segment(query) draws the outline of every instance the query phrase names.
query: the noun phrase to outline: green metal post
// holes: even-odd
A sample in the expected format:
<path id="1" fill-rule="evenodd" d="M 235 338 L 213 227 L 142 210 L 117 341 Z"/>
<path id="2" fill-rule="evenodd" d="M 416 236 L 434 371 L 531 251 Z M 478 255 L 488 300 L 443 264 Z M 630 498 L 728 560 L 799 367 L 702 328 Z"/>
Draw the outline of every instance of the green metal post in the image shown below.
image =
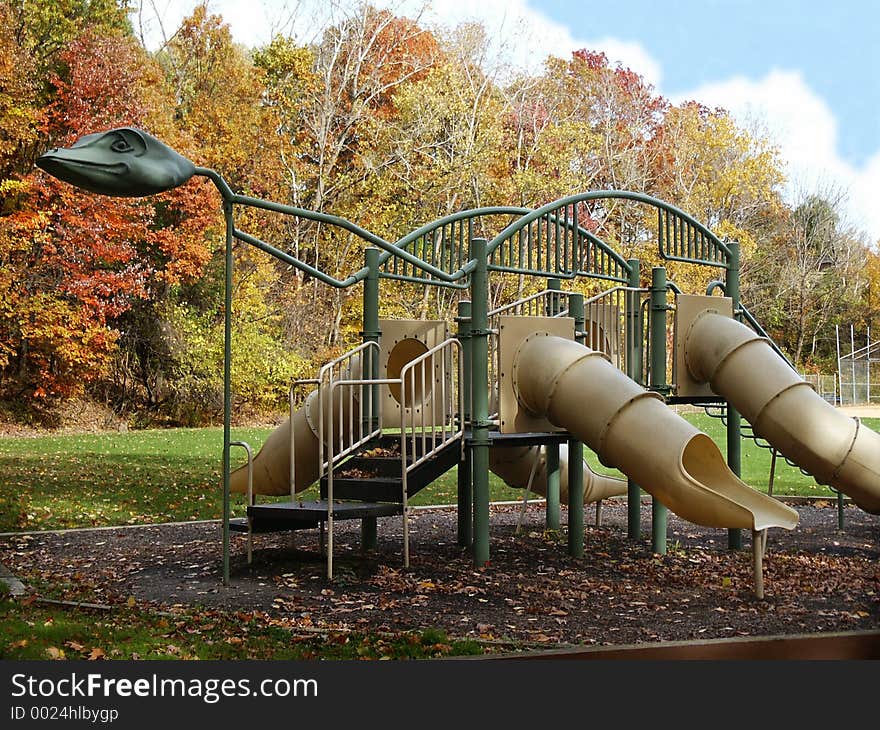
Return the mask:
<path id="1" fill-rule="evenodd" d="M 843 492 L 837 491 L 837 504 L 838 526 L 838 530 L 843 531 L 845 526 L 844 513 L 844 497 Z"/>
<path id="2" fill-rule="evenodd" d="M 574 439 L 568 439 L 568 553 L 573 557 L 583 557 L 584 551 L 584 482 L 583 459 L 583 445 L 581 441 Z M 568 298 L 569 314 L 574 320 L 576 340 L 583 345 L 585 324 L 584 299 L 583 295 L 578 293 L 570 293 Z"/>
<path id="3" fill-rule="evenodd" d="M 232 202 L 225 200 L 223 206 L 226 232 L 225 239 L 225 276 L 224 309 L 224 416 L 223 443 L 223 515 L 222 536 L 223 558 L 223 584 L 228 586 L 230 578 L 230 533 L 229 529 L 230 511 L 231 435 L 231 419 L 232 401 L 231 378 L 232 307 L 233 279 L 233 233 L 234 227 Z"/>
<path id="4" fill-rule="evenodd" d="M 561 522 L 560 515 L 560 457 L 559 442 L 545 444 L 546 472 L 546 529 L 551 530 L 559 530 Z"/>
<path id="5" fill-rule="evenodd" d="M 546 502 L 545 525 L 548 530 L 559 530 L 561 525 L 560 508 L 560 464 L 559 443 L 545 444 L 546 472 Z M 547 317 L 555 317 L 560 312 L 560 296 L 555 294 L 550 296 L 546 313 Z M 561 280 L 557 278 L 547 278 L 547 289 L 553 291 L 561 291 Z"/>
<path id="6" fill-rule="evenodd" d="M 639 353 L 641 346 L 642 329 L 640 319 L 640 304 L 637 292 L 628 292 L 625 298 L 626 308 L 625 316 L 626 330 L 625 344 L 626 348 L 626 361 L 627 375 L 637 382 L 641 382 L 641 364 Z M 629 478 L 627 484 L 628 539 L 638 540 L 640 536 L 640 507 L 641 491 L 639 485 Z M 628 284 L 630 288 L 638 288 L 640 284 L 640 263 L 638 259 L 628 259 L 631 269 Z"/>
<path id="7" fill-rule="evenodd" d="M 737 476 L 741 475 L 741 416 L 729 401 L 727 407 L 727 462 L 729 467 Z M 740 243 L 733 241 L 728 243 L 730 254 L 726 276 L 725 289 L 726 295 L 732 299 L 734 315 L 739 320 L 740 296 Z M 728 549 L 733 550 L 742 550 L 742 535 L 740 529 L 728 529 Z"/>
<path id="8" fill-rule="evenodd" d="M 365 265 L 368 271 L 364 280 L 363 297 L 363 329 L 362 334 L 363 342 L 378 342 L 381 334 L 379 324 L 379 249 L 372 247 L 365 249 Z M 378 542 L 377 517 L 369 517 L 361 519 L 361 547 L 363 551 L 376 550 Z M 378 409 L 379 403 L 378 386 L 368 386 L 368 390 L 365 394 L 368 405 L 364 417 L 368 422 L 367 427 L 372 431 L 378 424 Z M 370 380 L 378 379 L 378 356 L 371 349 L 368 353 L 367 367 L 362 370 Z"/>
<path id="9" fill-rule="evenodd" d="M 560 307 L 560 297 L 557 295 L 551 295 L 549 299 L 549 306 L 546 315 L 552 317 L 559 313 Z M 553 291 L 561 291 L 561 280 L 558 278 L 547 278 L 547 289 Z"/>
<path id="10" fill-rule="evenodd" d="M 651 322 L 650 331 L 651 335 L 650 354 L 651 363 L 650 380 L 650 387 L 662 393 L 667 390 L 667 341 L 666 337 L 667 287 L 666 269 L 662 267 L 653 267 L 652 274 L 650 312 Z M 652 500 L 652 549 L 655 554 L 666 555 L 667 545 L 667 508 L 655 496 Z"/>
<path id="11" fill-rule="evenodd" d="M 487 240 L 475 237 L 471 242 L 470 256 L 476 265 L 471 277 L 471 340 L 472 422 L 471 457 L 473 500 L 473 559 L 476 566 L 482 566 L 489 561 L 489 495 L 488 378 L 488 299 Z"/>
<path id="12" fill-rule="evenodd" d="M 471 450 L 465 447 L 463 457 L 458 466 L 457 480 L 458 494 L 458 544 L 462 547 L 470 547 L 473 541 L 473 499 L 471 479 Z M 457 317 L 458 329 L 458 338 L 462 346 L 462 372 L 460 386 L 463 390 L 464 412 L 460 416 L 465 431 L 469 428 L 471 419 L 471 345 L 470 337 L 471 327 L 471 302 L 463 300 L 458 303 Z"/>

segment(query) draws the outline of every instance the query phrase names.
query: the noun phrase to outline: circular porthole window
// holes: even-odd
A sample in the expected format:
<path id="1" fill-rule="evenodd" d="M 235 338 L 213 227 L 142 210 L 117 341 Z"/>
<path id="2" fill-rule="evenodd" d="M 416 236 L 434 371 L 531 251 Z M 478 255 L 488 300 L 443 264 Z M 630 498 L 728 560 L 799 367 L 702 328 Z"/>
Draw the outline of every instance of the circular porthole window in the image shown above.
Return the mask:
<path id="1" fill-rule="evenodd" d="M 420 407 L 431 394 L 434 377 L 431 358 L 409 371 L 403 385 L 408 401 L 408 406 Z M 387 378 L 392 379 L 399 379 L 405 366 L 428 351 L 428 347 L 420 340 L 413 338 L 406 338 L 395 344 L 389 353 L 387 364 Z M 390 393 L 397 403 L 401 404 L 403 398 L 399 382 L 388 385 Z M 424 380 L 422 376 L 422 369 L 424 365 Z"/>

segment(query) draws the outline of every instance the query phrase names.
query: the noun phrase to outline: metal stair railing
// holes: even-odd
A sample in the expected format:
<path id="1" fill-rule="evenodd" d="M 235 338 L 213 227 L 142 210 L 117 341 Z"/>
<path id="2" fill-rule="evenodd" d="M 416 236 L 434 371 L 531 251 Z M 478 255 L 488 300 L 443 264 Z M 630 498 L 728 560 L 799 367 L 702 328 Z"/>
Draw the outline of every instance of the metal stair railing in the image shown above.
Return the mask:
<path id="1" fill-rule="evenodd" d="M 594 350 L 605 353 L 614 366 L 622 372 L 627 373 L 626 354 L 626 341 L 643 342 L 649 339 L 645 330 L 638 332 L 638 322 L 647 323 L 650 319 L 640 311 L 647 304 L 647 299 L 639 304 L 640 317 L 627 316 L 626 298 L 630 296 L 640 297 L 649 292 L 648 289 L 625 286 L 615 286 L 584 300 L 584 308 L 586 331 L 578 334 L 584 336 L 584 344 Z M 598 326 L 603 322 L 610 322 L 612 326 L 610 334 L 605 327 Z M 646 354 L 643 360 L 645 365 L 649 360 Z M 643 382 L 648 382 L 643 372 Z M 595 331 L 591 328 L 596 325 Z"/>
<path id="2" fill-rule="evenodd" d="M 464 390 L 462 386 L 462 346 L 458 338 L 450 338 L 409 362 L 401 371 L 400 383 L 402 400 L 400 409 L 403 525 L 404 537 L 404 566 L 409 568 L 409 537 L 408 476 L 417 467 L 456 441 L 463 447 L 464 424 L 462 416 L 464 412 Z M 424 399 L 428 382 L 434 381 L 435 373 L 441 388 L 439 400 L 432 391 L 430 399 L 430 418 L 428 404 Z M 412 449 L 412 462 L 407 462 L 407 445 Z M 421 442 L 421 455 L 416 458 L 417 446 Z M 421 413 L 417 424 L 416 411 Z M 416 407 L 416 402 L 421 402 L 421 408 Z M 438 421 L 440 425 L 439 437 L 437 429 Z M 454 401 L 455 408 L 450 407 Z"/>
<path id="3" fill-rule="evenodd" d="M 372 386 L 395 385 L 400 388 L 400 444 L 404 546 L 404 566 L 409 568 L 409 540 L 408 475 L 417 467 L 457 440 L 463 446 L 464 425 L 461 418 L 463 403 L 461 344 L 456 338 L 449 338 L 402 367 L 400 378 L 353 378 L 333 380 L 329 385 L 328 429 L 331 436 L 327 444 L 326 477 L 327 483 L 327 579 L 333 579 L 334 511 L 334 469 L 340 461 L 376 436 L 382 435 L 384 427 L 380 408 L 377 427 L 366 433 L 357 432 L 356 422 L 363 423 L 364 414 L 361 406 L 357 422 L 353 417 L 354 393 L 374 390 Z M 439 381 L 439 397 L 433 390 L 434 382 Z M 408 463 L 407 446 L 414 459 Z M 343 390 L 348 391 L 348 396 L 336 396 Z M 416 458 L 419 442 L 422 453 Z M 429 381 L 431 385 L 430 394 L 426 399 Z M 349 403 L 347 417 L 344 406 Z"/>

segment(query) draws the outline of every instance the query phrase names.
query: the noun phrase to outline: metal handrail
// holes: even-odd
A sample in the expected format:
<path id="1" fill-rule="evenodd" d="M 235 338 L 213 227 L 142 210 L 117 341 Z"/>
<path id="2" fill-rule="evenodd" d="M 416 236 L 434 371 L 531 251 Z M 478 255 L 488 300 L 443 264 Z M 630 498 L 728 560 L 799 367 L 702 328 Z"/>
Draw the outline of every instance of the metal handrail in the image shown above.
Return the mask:
<path id="1" fill-rule="evenodd" d="M 371 357 L 378 357 L 380 351 L 378 342 L 372 341 L 367 341 L 322 366 L 318 374 L 318 419 L 319 477 L 330 466 L 330 462 L 324 460 L 324 400 L 321 396 L 321 389 L 326 377 L 327 385 L 331 391 L 331 415 L 332 413 L 332 386 L 334 381 L 333 374 L 334 368 L 348 362 L 350 367 L 352 361 L 363 352 L 371 350 Z M 333 436 L 332 421 L 331 419 L 331 428 L 328 441 L 332 441 Z M 375 409 L 377 404 L 371 403 L 371 414 Z M 365 369 L 361 365 L 361 375 Z M 378 416 L 381 420 L 381 411 Z M 381 431 L 381 423 L 378 430 Z"/>
<path id="2" fill-rule="evenodd" d="M 650 340 L 645 331 L 637 332 L 639 322 L 644 322 L 646 327 L 650 324 L 650 318 L 645 316 L 642 308 L 646 306 L 647 298 L 639 304 L 638 316 L 626 318 L 626 306 L 621 307 L 620 297 L 627 295 L 640 295 L 650 292 L 647 288 L 617 285 L 584 300 L 584 310 L 585 322 L 589 323 L 596 320 L 592 315 L 591 308 L 600 304 L 603 299 L 607 299 L 613 296 L 617 297 L 617 303 L 610 306 L 616 306 L 624 322 L 618 322 L 616 360 L 612 357 L 613 353 L 607 353 L 615 367 L 626 373 L 625 353 L 626 347 L 621 345 L 621 339 L 625 345 L 628 331 L 633 341 L 645 342 Z M 643 363 L 646 369 L 650 359 L 646 356 Z M 647 382 L 647 372 L 638 374 Z M 585 343 L 592 348 L 592 343 Z"/>
<path id="3" fill-rule="evenodd" d="M 460 414 L 464 414 L 463 390 L 461 386 L 462 368 L 462 344 L 455 338 L 449 338 L 406 364 L 401 370 L 400 378 L 402 398 L 400 412 L 401 442 L 403 531 L 404 547 L 404 566 L 409 568 L 408 482 L 408 475 L 412 470 L 455 440 L 463 442 L 464 424 Z M 448 375 L 446 369 L 447 350 L 456 353 L 458 381 L 458 429 L 454 430 L 455 412 L 444 414 L 441 420 L 440 443 L 437 442 L 436 423 L 437 419 L 436 398 L 431 398 L 431 419 L 426 419 L 427 409 L 424 399 L 426 391 L 426 362 L 434 363 L 436 353 L 443 353 L 440 359 L 440 371 L 441 395 L 439 401 L 441 408 L 446 409 L 447 401 L 446 384 Z M 409 378 L 412 401 L 407 408 L 406 388 L 407 376 L 420 365 L 422 402 L 420 429 L 415 424 L 416 378 Z M 413 463 L 407 465 L 407 426 L 406 419 L 407 409 L 410 413 Z M 422 455 L 416 459 L 417 433 L 421 433 Z M 428 424 L 431 428 L 430 451 L 426 433 Z M 446 436 L 447 424 L 451 433 Z"/>
<path id="4" fill-rule="evenodd" d="M 381 414 L 377 428 L 365 432 L 363 415 L 358 419 L 361 429 L 355 437 L 351 407 L 348 414 L 349 438 L 346 444 L 341 432 L 339 439 L 340 452 L 336 451 L 337 441 L 335 437 L 337 428 L 336 417 L 338 412 L 341 420 L 344 416 L 343 399 L 337 397 L 337 391 L 347 388 L 354 392 L 365 386 L 397 385 L 401 391 L 400 418 L 402 497 L 404 540 L 404 565 L 409 567 L 407 476 L 414 468 L 455 440 L 462 440 L 464 425 L 460 418 L 463 411 L 461 344 L 456 338 L 449 338 L 408 363 L 402 369 L 399 378 L 354 378 L 334 380 L 329 385 L 329 399 L 331 406 L 328 416 L 329 436 L 327 448 L 328 453 L 326 466 L 327 488 L 327 577 L 332 581 L 333 573 L 334 518 L 334 469 L 341 460 L 382 432 Z M 436 434 L 437 404 L 445 410 L 448 399 L 446 385 L 451 373 L 447 371 L 446 355 L 440 358 L 440 398 L 431 397 L 431 425 L 430 450 L 424 394 L 421 403 L 421 424 L 415 424 L 416 380 L 410 374 L 421 364 L 421 394 L 427 393 L 426 362 L 434 363 L 437 353 L 453 349 L 457 355 L 458 393 L 457 401 L 459 421 L 457 430 L 454 424 L 456 414 L 454 409 L 441 420 L 439 441 Z M 407 444 L 411 442 L 413 457 L 416 452 L 416 444 L 421 439 L 423 455 L 407 465 Z M 407 399 L 407 384 L 412 392 L 412 402 Z M 410 411 L 411 424 L 407 424 L 407 411 Z"/>
<path id="5" fill-rule="evenodd" d="M 247 456 L 247 479 L 246 502 L 248 508 L 255 503 L 255 496 L 253 492 L 253 451 L 251 447 L 247 442 L 241 441 L 231 441 L 229 447 L 240 447 L 245 449 Z M 252 517 L 249 509 L 246 509 L 247 533 L 247 563 L 251 564 L 252 560 L 253 544 L 252 521 Z"/>
<path id="6" fill-rule="evenodd" d="M 557 297 L 561 298 L 566 297 L 572 292 L 556 289 L 545 289 L 534 294 L 522 298 L 501 307 L 491 310 L 487 313 L 487 317 L 491 318 L 496 317 L 504 313 L 521 307 L 543 297 Z M 560 316 L 556 314 L 552 316 Z"/>

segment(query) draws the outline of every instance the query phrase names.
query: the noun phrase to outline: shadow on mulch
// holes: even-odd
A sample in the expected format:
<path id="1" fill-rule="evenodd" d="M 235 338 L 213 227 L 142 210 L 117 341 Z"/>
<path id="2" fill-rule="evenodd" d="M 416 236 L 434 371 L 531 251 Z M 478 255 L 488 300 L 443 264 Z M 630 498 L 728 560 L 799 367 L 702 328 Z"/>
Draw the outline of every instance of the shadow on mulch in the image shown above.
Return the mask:
<path id="1" fill-rule="evenodd" d="M 335 581 L 327 583 L 316 530 L 255 536 L 254 563 L 246 564 L 244 537 L 233 536 L 230 587 L 221 586 L 221 534 L 217 524 L 168 525 L 10 537 L 0 541 L 0 560 L 24 581 L 66 598 L 112 603 L 134 600 L 162 606 L 201 606 L 241 612 L 258 611 L 291 628 L 378 631 L 441 628 L 453 636 L 511 640 L 531 644 L 609 644 L 878 629 L 880 622 L 880 520 L 853 507 L 846 508 L 846 530 L 838 533 L 834 506 L 798 506 L 801 522 L 794 531 L 771 530 L 765 561 L 765 601 L 753 598 L 749 533 L 744 533 L 744 550 L 727 551 L 727 531 L 696 527 L 669 514 L 668 555 L 651 555 L 649 540 L 627 541 L 625 502 L 606 504 L 601 527 L 587 526 L 583 559 L 566 555 L 566 534 L 544 530 L 543 509 L 531 506 L 517 535 L 518 507 L 492 507 L 491 564 L 475 570 L 468 552 L 456 545 L 456 511 L 439 509 L 415 512 L 411 521 L 411 568 L 403 570 L 401 518 L 379 519 L 379 549 L 367 555 L 360 554 L 358 522 L 340 523 L 335 530 Z M 643 535 L 650 536 L 649 509 L 643 508 Z"/>

